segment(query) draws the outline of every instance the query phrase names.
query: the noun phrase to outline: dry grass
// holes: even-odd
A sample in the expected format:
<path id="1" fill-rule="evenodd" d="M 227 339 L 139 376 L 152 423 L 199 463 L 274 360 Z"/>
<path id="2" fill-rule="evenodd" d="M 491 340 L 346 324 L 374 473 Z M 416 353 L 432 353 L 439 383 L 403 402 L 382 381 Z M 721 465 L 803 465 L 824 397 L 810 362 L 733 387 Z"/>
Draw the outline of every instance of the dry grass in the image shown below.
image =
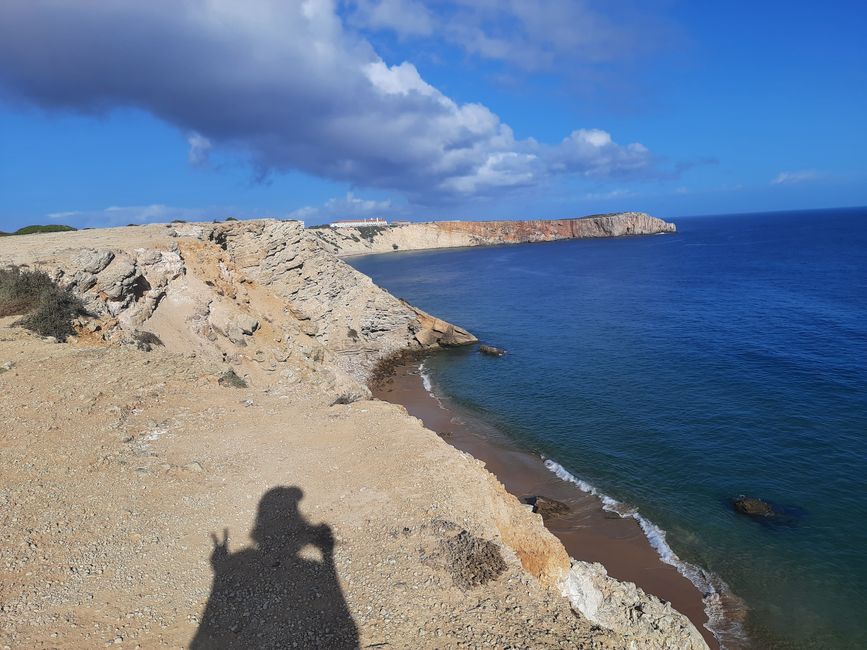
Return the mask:
<path id="1" fill-rule="evenodd" d="M 44 336 L 52 336 L 60 341 L 65 341 L 68 336 L 74 334 L 72 320 L 85 312 L 83 304 L 72 292 L 57 285 L 48 275 L 41 271 L 22 269 L 13 266 L 0 270 L 0 317 L 19 315 L 25 316 L 17 324 Z"/>

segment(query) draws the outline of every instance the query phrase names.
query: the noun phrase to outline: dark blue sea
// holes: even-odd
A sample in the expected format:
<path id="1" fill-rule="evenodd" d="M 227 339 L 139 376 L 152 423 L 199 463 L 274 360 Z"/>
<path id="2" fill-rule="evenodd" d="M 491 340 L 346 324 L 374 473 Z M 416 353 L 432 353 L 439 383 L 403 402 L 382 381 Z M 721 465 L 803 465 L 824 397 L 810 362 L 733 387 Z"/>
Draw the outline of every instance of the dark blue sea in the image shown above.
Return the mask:
<path id="1" fill-rule="evenodd" d="M 750 608 L 745 628 L 756 647 L 867 648 L 867 208 L 675 218 L 678 234 L 379 255 L 352 259 L 351 264 L 397 296 L 469 329 L 483 341 L 509 350 L 505 358 L 488 358 L 468 349 L 435 356 L 425 363 L 436 387 L 454 401 L 497 424 L 516 444 L 556 461 L 571 474 L 638 512 L 665 532 L 668 545 L 682 560 L 718 575 Z M 735 513 L 729 501 L 745 493 L 771 502 L 780 516 L 757 520 Z"/>

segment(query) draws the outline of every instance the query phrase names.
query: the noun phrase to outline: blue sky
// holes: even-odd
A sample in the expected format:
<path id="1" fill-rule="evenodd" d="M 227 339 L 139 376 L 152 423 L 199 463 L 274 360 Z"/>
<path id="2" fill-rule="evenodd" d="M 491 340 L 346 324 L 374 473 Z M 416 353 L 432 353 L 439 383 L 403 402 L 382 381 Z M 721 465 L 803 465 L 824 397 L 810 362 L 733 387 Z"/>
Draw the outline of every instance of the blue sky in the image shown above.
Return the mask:
<path id="1" fill-rule="evenodd" d="M 0 6 L 0 230 L 53 222 L 84 226 L 235 216 L 301 217 L 312 223 L 359 215 L 404 218 L 554 218 L 617 210 L 643 210 L 659 216 L 867 205 L 867 6 L 862 2 L 627 2 L 484 0 L 229 1 L 225 0 L 84 1 L 9 0 Z"/>

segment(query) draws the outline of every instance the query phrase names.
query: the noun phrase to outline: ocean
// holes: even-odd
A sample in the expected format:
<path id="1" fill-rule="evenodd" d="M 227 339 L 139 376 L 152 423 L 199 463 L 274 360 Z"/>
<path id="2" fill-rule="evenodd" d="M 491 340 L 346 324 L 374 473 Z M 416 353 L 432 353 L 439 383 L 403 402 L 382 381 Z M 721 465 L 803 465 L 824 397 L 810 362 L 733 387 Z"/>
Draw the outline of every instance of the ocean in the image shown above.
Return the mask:
<path id="1" fill-rule="evenodd" d="M 638 513 L 652 535 L 657 530 L 666 540 L 659 547 L 723 580 L 748 608 L 745 629 L 755 648 L 867 648 L 867 388 L 867 208 L 673 218 L 678 234 L 481 248 L 410 252 L 352 258 L 349 263 L 395 295 L 470 330 L 484 342 L 507 349 L 507 356 L 493 359 L 467 348 L 434 355 L 424 363 L 432 388 L 497 427 L 517 445 L 549 459 L 550 467 L 619 503 L 619 508 Z M 735 512 L 730 501 L 742 494 L 770 501 L 779 516 L 754 520 Z"/>

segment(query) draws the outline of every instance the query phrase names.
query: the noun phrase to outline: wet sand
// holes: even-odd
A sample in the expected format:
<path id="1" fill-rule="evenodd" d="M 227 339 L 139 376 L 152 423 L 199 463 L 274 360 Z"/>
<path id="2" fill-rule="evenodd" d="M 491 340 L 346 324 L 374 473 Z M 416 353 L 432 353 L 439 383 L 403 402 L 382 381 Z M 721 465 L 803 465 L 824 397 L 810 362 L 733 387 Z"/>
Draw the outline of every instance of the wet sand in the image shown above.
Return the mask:
<path id="1" fill-rule="evenodd" d="M 635 520 L 604 511 L 599 499 L 558 478 L 544 466 L 542 459 L 518 448 L 493 427 L 432 396 L 425 390 L 418 369 L 419 361 L 398 366 L 392 377 L 373 389 L 374 396 L 383 400 L 403 405 L 410 414 L 422 420 L 426 427 L 437 432 L 453 446 L 484 462 L 488 470 L 495 474 L 509 492 L 520 498 L 537 495 L 555 499 L 569 505 L 571 511 L 567 515 L 547 519 L 546 525 L 563 543 L 570 556 L 578 560 L 603 563 L 610 575 L 618 579 L 633 582 L 647 592 L 671 603 L 674 608 L 689 617 L 711 648 L 719 647 L 713 635 L 705 626 L 708 620 L 700 591 L 673 567 L 662 562 Z"/>

